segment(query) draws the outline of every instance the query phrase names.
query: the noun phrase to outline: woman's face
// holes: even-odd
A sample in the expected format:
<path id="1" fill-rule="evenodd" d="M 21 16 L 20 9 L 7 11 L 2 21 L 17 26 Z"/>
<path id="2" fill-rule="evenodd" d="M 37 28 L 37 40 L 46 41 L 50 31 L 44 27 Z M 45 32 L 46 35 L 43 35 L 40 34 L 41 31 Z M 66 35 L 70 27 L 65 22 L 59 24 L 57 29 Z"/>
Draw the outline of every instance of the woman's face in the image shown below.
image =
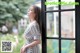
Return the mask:
<path id="1" fill-rule="evenodd" d="M 35 15 L 33 6 L 32 8 L 31 6 L 28 12 L 28 15 L 30 19 L 34 19 Z"/>

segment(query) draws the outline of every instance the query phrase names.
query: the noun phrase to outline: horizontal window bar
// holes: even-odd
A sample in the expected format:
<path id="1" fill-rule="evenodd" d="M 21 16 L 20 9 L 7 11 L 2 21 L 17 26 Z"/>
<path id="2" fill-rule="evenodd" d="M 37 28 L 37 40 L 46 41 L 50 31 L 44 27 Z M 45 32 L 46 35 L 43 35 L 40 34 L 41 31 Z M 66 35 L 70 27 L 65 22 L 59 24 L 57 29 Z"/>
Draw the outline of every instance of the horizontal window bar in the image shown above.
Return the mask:
<path id="1" fill-rule="evenodd" d="M 45 13 L 50 12 L 57 12 L 68 11 L 75 11 L 75 9 L 67 9 L 63 10 L 57 10 L 49 11 L 45 11 Z"/>
<path id="2" fill-rule="evenodd" d="M 56 39 L 67 40 L 75 40 L 75 38 L 64 38 L 52 37 L 46 37 L 46 39 Z"/>

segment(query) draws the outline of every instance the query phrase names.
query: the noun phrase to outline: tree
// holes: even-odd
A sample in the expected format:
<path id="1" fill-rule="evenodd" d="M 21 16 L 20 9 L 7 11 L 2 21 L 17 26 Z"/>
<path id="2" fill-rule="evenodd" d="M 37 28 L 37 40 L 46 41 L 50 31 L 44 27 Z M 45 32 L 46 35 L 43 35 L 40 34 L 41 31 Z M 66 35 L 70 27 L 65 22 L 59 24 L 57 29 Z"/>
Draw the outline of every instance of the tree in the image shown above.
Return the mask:
<path id="1" fill-rule="evenodd" d="M 0 0 L 0 27 L 5 24 L 7 23 L 5 22 L 10 23 L 14 23 L 21 19 L 22 17 L 23 19 L 23 14 L 24 16 L 27 12 L 27 10 L 29 6 L 33 1 L 34 0 Z"/>

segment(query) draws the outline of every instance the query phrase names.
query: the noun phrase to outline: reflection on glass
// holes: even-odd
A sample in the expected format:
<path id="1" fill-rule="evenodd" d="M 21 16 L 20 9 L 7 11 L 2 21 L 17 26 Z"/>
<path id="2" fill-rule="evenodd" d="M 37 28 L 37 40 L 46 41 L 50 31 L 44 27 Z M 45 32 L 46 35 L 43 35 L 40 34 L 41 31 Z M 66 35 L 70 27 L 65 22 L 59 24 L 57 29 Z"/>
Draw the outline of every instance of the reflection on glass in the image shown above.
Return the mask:
<path id="1" fill-rule="evenodd" d="M 68 11 L 64 12 L 61 12 L 61 33 L 62 37 L 67 38 L 75 38 L 75 12 L 73 11 Z"/>
<path id="2" fill-rule="evenodd" d="M 71 40 L 62 40 L 61 45 L 61 50 L 62 52 L 60 53 L 75 53 L 75 41 Z"/>
<path id="3" fill-rule="evenodd" d="M 50 37 L 58 37 L 58 12 L 54 12 L 56 13 L 47 13 L 47 19 L 46 17 L 47 21 L 47 36 Z"/>
<path id="4" fill-rule="evenodd" d="M 47 40 L 47 53 L 59 53 L 59 46 L 58 43 L 59 45 L 58 41 L 58 40 L 51 39 L 53 40 L 49 39 L 51 40 Z"/>
<path id="5" fill-rule="evenodd" d="M 56 10 L 58 10 L 58 5 L 54 3 L 58 2 L 58 0 L 46 0 L 46 2 L 54 2 L 52 3 L 54 4 L 48 3 L 48 5 L 46 5 L 46 7 L 47 11 Z M 50 6 L 50 4 L 51 4 L 51 5 Z"/>
<path id="6" fill-rule="evenodd" d="M 61 9 L 74 9 L 75 7 L 75 5 L 70 5 L 75 2 L 75 0 L 61 0 L 62 3 L 63 1 L 63 5 L 61 5 Z M 67 5 L 68 3 L 69 5 Z"/>

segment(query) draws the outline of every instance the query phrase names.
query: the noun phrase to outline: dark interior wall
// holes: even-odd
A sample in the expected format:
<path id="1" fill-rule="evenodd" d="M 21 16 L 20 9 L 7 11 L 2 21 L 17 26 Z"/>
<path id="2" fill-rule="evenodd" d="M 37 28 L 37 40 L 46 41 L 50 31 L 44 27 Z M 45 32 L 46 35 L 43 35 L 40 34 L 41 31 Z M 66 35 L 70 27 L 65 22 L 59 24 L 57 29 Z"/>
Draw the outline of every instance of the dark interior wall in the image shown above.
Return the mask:
<path id="1" fill-rule="evenodd" d="M 76 53 L 80 53 L 80 4 L 78 5 L 76 5 L 76 13 L 75 11 L 76 17 L 75 16 L 76 19 L 76 32 L 75 30 L 76 34 Z M 76 2 L 80 2 L 80 0 L 76 0 Z"/>

